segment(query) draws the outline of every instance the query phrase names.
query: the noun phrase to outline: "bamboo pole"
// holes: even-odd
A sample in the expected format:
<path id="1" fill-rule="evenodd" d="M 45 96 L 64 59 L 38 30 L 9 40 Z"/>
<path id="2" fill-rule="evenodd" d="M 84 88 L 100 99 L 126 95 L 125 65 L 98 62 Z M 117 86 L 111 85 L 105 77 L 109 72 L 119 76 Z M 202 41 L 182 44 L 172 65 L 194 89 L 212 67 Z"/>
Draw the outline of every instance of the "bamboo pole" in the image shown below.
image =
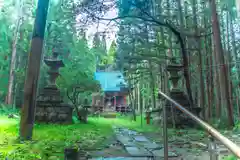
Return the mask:
<path id="1" fill-rule="evenodd" d="M 240 158 L 240 147 L 224 136 L 219 132 L 207 123 L 202 120 L 193 114 L 178 103 L 174 100 L 165 94 L 163 92 L 159 91 L 159 94 L 171 102 L 176 108 L 180 110 L 185 114 L 188 116 L 198 124 L 200 125 L 207 131 L 216 139 L 220 141 L 223 145 L 229 149 L 233 154 L 239 158 Z M 167 138 L 166 140 L 163 141 L 167 141 Z M 166 127 L 165 124 L 164 127 Z M 165 136 L 164 138 L 166 138 Z"/>

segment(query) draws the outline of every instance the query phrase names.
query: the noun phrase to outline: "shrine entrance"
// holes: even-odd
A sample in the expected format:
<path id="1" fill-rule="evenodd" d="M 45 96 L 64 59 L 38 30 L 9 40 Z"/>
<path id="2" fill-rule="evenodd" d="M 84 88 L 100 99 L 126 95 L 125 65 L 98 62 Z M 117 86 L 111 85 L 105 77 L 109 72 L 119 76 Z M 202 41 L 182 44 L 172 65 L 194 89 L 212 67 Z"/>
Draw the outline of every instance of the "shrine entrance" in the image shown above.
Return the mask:
<path id="1" fill-rule="evenodd" d="M 102 95 L 95 93 L 94 95 L 93 93 L 92 102 L 93 102 L 92 105 L 94 108 L 94 110 L 102 112 L 105 111 L 111 111 L 124 113 L 130 111 L 130 109 L 127 103 L 126 96 L 127 98 L 127 95 L 119 93 L 106 93 L 103 95 Z"/>

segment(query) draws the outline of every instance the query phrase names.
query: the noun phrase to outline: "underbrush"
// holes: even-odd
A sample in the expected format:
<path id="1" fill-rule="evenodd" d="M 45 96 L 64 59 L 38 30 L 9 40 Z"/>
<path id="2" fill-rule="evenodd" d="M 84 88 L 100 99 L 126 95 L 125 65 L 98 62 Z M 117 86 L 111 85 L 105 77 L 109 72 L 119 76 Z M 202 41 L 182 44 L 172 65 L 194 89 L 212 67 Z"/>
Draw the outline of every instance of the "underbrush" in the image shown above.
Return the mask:
<path id="1" fill-rule="evenodd" d="M 89 124 L 84 124 L 60 125 L 45 125 L 43 124 L 39 125 L 35 125 L 34 132 L 33 141 L 21 143 L 17 140 L 19 127 L 19 121 L 14 119 L 9 119 L 5 116 L 0 116 L 0 159 L 4 159 L 8 156 L 8 160 L 52 160 L 62 160 L 63 158 L 64 148 L 71 146 L 71 147 L 75 146 L 78 148 L 86 150 L 94 149 L 98 143 L 102 141 L 107 137 L 112 135 L 111 123 L 109 121 L 108 123 L 103 120 L 97 119 L 99 120 L 89 119 Z"/>

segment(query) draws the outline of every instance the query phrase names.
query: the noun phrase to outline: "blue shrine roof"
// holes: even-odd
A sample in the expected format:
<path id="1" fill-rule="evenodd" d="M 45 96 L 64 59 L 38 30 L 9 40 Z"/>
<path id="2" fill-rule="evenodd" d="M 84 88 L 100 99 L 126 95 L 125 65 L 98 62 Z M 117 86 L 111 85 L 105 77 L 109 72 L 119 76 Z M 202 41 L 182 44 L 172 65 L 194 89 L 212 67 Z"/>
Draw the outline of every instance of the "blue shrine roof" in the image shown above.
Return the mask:
<path id="1" fill-rule="evenodd" d="M 124 79 L 123 74 L 119 71 L 105 72 L 101 71 L 99 72 L 95 72 L 94 76 L 95 80 L 99 81 L 100 84 L 102 89 L 104 92 L 113 91 L 121 91 L 121 88 L 126 88 L 127 86 L 127 85 Z"/>

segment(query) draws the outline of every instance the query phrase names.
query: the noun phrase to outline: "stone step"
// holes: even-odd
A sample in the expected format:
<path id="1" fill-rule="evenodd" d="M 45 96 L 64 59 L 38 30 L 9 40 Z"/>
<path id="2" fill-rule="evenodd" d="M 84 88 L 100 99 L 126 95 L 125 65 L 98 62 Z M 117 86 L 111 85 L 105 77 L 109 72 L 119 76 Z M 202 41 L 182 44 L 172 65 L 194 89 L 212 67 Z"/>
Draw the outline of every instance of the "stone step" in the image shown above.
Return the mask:
<path id="1" fill-rule="evenodd" d="M 140 148 L 135 146 L 128 146 L 130 147 L 125 147 L 126 150 L 131 156 L 136 157 L 153 157 L 153 154 L 144 148 Z"/>

